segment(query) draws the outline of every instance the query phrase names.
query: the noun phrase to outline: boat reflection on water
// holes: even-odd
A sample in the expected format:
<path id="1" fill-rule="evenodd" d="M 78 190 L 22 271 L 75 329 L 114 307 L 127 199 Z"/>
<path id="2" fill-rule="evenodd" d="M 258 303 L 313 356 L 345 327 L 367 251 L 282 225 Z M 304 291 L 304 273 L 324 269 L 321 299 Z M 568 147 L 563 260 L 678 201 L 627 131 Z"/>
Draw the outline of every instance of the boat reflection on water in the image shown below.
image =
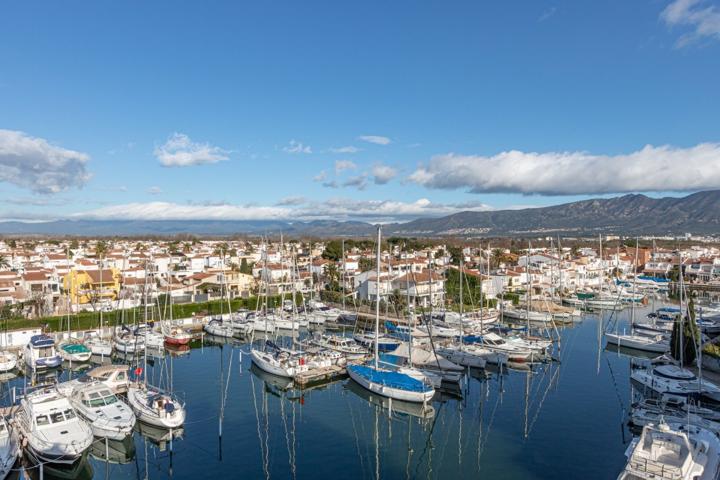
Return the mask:
<path id="1" fill-rule="evenodd" d="M 66 465 L 55 463 L 44 464 L 42 474 L 40 468 L 29 460 L 27 465 L 25 465 L 25 472 L 28 477 L 34 480 L 91 480 L 94 476 L 94 469 L 85 454 L 82 458 L 72 464 Z"/>
<path id="2" fill-rule="evenodd" d="M 386 410 L 390 413 L 394 413 L 411 416 L 423 419 L 432 419 L 435 415 L 435 408 L 429 403 L 426 404 L 396 400 L 374 394 L 353 381 L 349 381 L 344 384 L 344 388 L 349 391 L 372 404 L 379 406 Z"/>
<path id="3" fill-rule="evenodd" d="M 99 355 L 93 354 L 90 359 L 90 363 L 95 366 L 109 365 L 112 364 L 112 356 L 110 355 Z"/>
<path id="4" fill-rule="evenodd" d="M 653 359 L 658 357 L 660 355 L 657 353 L 649 352 L 621 346 L 611 344 L 607 344 L 604 349 L 606 352 L 615 353 L 621 356 L 644 359 Z"/>
<path id="5" fill-rule="evenodd" d="M 175 429 L 165 429 L 142 422 L 138 421 L 135 426 L 135 430 L 141 435 L 159 448 L 161 452 L 165 451 L 170 443 L 175 440 L 182 439 L 184 432 L 184 428 L 182 427 Z"/>
<path id="6" fill-rule="evenodd" d="M 205 333 L 202 338 L 202 343 L 206 346 L 240 346 L 244 343 L 233 337 L 222 337 L 210 334 Z"/>
<path id="7" fill-rule="evenodd" d="M 284 398 L 291 401 L 300 401 L 301 403 L 304 401 L 304 397 L 301 391 L 294 389 L 294 383 L 292 379 L 284 377 L 277 376 L 257 368 L 253 362 L 250 368 L 251 373 L 262 381 L 265 387 L 265 391 L 270 394 L 279 398 Z"/>
<path id="8" fill-rule="evenodd" d="M 131 433 L 122 440 L 118 440 L 100 439 L 96 438 L 90 448 L 89 454 L 94 458 L 100 461 L 115 464 L 128 464 L 134 460 L 136 451 L 134 438 Z"/>
<path id="9" fill-rule="evenodd" d="M 179 357 L 189 355 L 191 350 L 191 345 L 187 344 L 181 345 L 175 345 L 165 344 L 165 351 L 174 357 Z"/>

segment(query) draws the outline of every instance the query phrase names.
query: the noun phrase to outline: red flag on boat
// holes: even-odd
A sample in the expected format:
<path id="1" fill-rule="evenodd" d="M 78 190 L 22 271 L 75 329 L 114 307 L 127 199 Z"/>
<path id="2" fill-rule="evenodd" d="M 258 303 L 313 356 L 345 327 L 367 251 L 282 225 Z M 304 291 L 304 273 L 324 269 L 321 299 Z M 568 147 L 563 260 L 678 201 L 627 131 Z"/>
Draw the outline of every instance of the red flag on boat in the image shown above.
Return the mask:
<path id="1" fill-rule="evenodd" d="M 136 376 L 140 376 L 141 375 L 143 371 L 142 367 L 137 367 L 134 372 Z"/>

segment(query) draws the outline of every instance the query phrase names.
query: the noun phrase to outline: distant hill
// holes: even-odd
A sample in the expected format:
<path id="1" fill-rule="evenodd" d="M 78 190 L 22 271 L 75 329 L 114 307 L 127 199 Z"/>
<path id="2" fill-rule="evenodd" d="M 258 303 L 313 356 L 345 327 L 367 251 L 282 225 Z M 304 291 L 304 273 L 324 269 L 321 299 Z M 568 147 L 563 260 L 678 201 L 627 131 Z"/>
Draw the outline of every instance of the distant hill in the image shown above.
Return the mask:
<path id="1" fill-rule="evenodd" d="M 643 195 L 633 194 L 607 199 L 595 199 L 539 208 L 477 212 L 466 211 L 439 218 L 423 218 L 401 224 L 397 223 L 386 225 L 384 229 L 387 235 L 410 236 L 519 236 L 550 234 L 585 236 L 603 233 L 663 235 L 689 232 L 699 234 L 720 234 L 720 190 L 695 193 L 681 198 L 670 197 L 655 199 Z M 59 220 L 45 223 L 0 222 L 0 234 L 104 236 L 123 235 L 171 235 L 176 234 L 213 235 L 282 233 L 298 236 L 362 236 L 371 234 L 375 228 L 369 223 L 356 221 L 346 222 L 330 220 L 306 222 L 254 221 L 179 220 L 175 221 Z"/>
<path id="2" fill-rule="evenodd" d="M 720 190 L 695 193 L 681 198 L 670 197 L 655 199 L 643 195 L 633 194 L 607 199 L 594 199 L 541 208 L 479 212 L 463 212 L 440 218 L 416 220 L 392 227 L 393 234 L 410 236 L 435 235 L 486 236 L 516 236 L 542 234 L 588 235 L 600 233 L 639 234 L 681 234 L 687 232 L 702 234 L 720 233 Z"/>

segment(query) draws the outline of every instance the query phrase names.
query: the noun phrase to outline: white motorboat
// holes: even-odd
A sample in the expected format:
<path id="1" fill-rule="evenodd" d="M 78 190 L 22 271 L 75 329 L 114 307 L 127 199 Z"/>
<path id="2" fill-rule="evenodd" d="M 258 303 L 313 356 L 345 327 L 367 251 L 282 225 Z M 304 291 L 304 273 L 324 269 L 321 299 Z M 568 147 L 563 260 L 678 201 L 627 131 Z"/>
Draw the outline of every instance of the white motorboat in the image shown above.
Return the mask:
<path id="1" fill-rule="evenodd" d="M 184 424 L 186 416 L 185 408 L 182 402 L 172 395 L 154 387 L 148 386 L 142 383 L 130 385 L 127 394 L 128 402 L 139 421 L 155 426 L 167 429 L 174 429 L 178 428 Z"/>
<path id="2" fill-rule="evenodd" d="M 80 363 L 89 361 L 92 355 L 91 350 L 82 342 L 72 339 L 61 342 L 58 346 L 58 351 L 63 360 L 75 363 Z"/>
<path id="3" fill-rule="evenodd" d="M 542 312 L 508 307 L 508 308 L 503 309 L 503 317 L 507 319 L 511 319 L 519 321 L 527 322 L 527 321 L 535 323 L 553 323 L 553 315 L 548 312 Z"/>
<path id="4" fill-rule="evenodd" d="M 648 425 L 644 427 L 642 434 L 631 442 L 626 451 L 628 461 L 624 470 L 618 475 L 618 480 L 657 479 L 688 480 L 717 480 L 720 460 L 720 439 L 708 430 L 693 425 L 671 424 L 663 422 L 656 425 Z"/>
<path id="5" fill-rule="evenodd" d="M 359 344 L 351 338 L 340 335 L 323 334 L 320 338 L 311 340 L 311 343 L 324 348 L 339 352 L 345 356 L 349 360 L 359 360 L 366 357 L 370 354 L 369 350 Z"/>
<path id="6" fill-rule="evenodd" d="M 658 395 L 668 394 L 673 395 L 698 399 L 699 398 L 705 398 L 716 402 L 720 402 L 720 387 L 706 380 L 696 377 L 695 374 L 688 370 L 672 364 L 666 364 L 647 368 L 638 368 L 632 371 L 631 375 L 631 379 L 641 386 Z"/>
<path id="7" fill-rule="evenodd" d="M 605 337 L 608 344 L 615 345 L 619 347 L 629 348 L 641 351 L 660 353 L 667 353 L 670 349 L 669 341 L 665 339 L 662 335 L 655 335 L 651 336 L 632 334 L 623 334 L 606 332 Z"/>
<path id="8" fill-rule="evenodd" d="M 663 421 L 669 424 L 684 424 L 695 425 L 705 429 L 711 432 L 717 436 L 720 436 L 720 423 L 703 418 L 699 415 L 677 411 L 671 411 L 650 407 L 639 406 L 634 406 L 630 415 L 630 422 L 637 427 L 641 427 L 649 425 L 658 424 Z"/>
<path id="9" fill-rule="evenodd" d="M 431 351 L 415 346 L 411 348 L 408 343 L 403 343 L 395 351 L 383 355 L 383 360 L 393 357 L 404 360 L 400 364 L 401 366 L 410 365 L 410 360 L 412 360 L 411 366 L 420 370 L 427 375 L 435 375 L 441 377 L 442 380 L 449 383 L 457 383 L 462 377 L 465 369 L 458 364 L 453 362 L 442 355 L 436 355 Z"/>
<path id="10" fill-rule="evenodd" d="M 131 408 L 127 405 L 112 392 L 109 387 L 100 382 L 94 382 L 74 389 L 69 397 L 72 404 L 78 413 L 90 426 L 94 435 L 101 438 L 107 438 L 113 440 L 121 440 L 132 433 L 136 418 Z"/>
<path id="11" fill-rule="evenodd" d="M 25 348 L 24 353 L 25 364 L 32 370 L 39 370 L 51 368 L 55 368 L 61 365 L 62 359 L 55 349 L 55 341 L 50 337 L 43 334 L 32 336 Z"/>
<path id="12" fill-rule="evenodd" d="M 16 432 L 10 428 L 6 419 L 4 416 L 0 416 L 0 479 L 4 479 L 9 475 L 21 453 L 20 443 L 19 443 Z"/>
<path id="13" fill-rule="evenodd" d="M 61 394 L 69 397 L 73 390 L 95 382 L 100 382 L 108 388 L 115 394 L 126 393 L 129 385 L 129 378 L 128 376 L 129 366 L 124 364 L 113 364 L 100 366 L 90 370 L 81 377 L 57 384 L 57 387 Z"/>
<path id="14" fill-rule="evenodd" d="M 534 354 L 531 349 L 508 342 L 505 339 L 494 333 L 490 332 L 481 336 L 481 346 L 488 350 L 501 354 L 504 359 L 513 362 L 522 362 L 531 361 Z"/>
<path id="15" fill-rule="evenodd" d="M 68 399 L 61 395 L 55 388 L 45 388 L 28 394 L 21 400 L 20 407 L 15 416 L 18 432 L 27 443 L 27 450 L 38 462 L 49 463 L 71 464 L 80 459 L 93 442 L 93 432 L 86 422 L 79 417 Z"/>
<path id="16" fill-rule="evenodd" d="M 7 372 L 11 371 L 16 368 L 17 364 L 17 355 L 14 353 L 7 350 L 0 350 L 0 372 Z"/>
<path id="17" fill-rule="evenodd" d="M 491 358 L 494 360 L 494 363 L 503 363 L 501 355 L 476 345 L 467 345 L 462 347 L 451 345 L 452 346 L 441 347 L 437 349 L 438 353 L 452 362 L 465 367 L 480 368 L 484 368 Z"/>
<path id="18" fill-rule="evenodd" d="M 235 328 L 230 323 L 225 323 L 221 320 L 212 319 L 203 327 L 204 331 L 209 334 L 219 337 L 228 338 L 232 338 L 235 334 Z"/>

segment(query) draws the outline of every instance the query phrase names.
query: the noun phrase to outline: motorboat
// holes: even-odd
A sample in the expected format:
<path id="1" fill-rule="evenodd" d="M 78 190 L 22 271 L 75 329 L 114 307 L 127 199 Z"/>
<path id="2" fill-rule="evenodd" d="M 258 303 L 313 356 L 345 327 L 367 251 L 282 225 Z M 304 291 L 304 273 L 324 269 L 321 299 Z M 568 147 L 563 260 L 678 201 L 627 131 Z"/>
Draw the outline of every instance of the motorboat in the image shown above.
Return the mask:
<path id="1" fill-rule="evenodd" d="M 9 372 L 15 369 L 17 365 L 17 355 L 9 350 L 0 350 L 0 372 Z"/>
<path id="2" fill-rule="evenodd" d="M 4 479 L 9 475 L 21 453 L 20 443 L 18 440 L 16 432 L 9 425 L 6 418 L 4 416 L 0 416 L 0 479 Z"/>
<path id="3" fill-rule="evenodd" d="M 387 352 L 392 351 L 398 347 L 402 343 L 399 339 L 384 335 L 379 335 L 377 343 L 379 352 Z M 375 339 L 375 335 L 368 333 L 360 333 L 360 332 L 353 335 L 353 339 L 361 345 L 372 351 L 374 349 Z"/>
<path id="4" fill-rule="evenodd" d="M 720 387 L 704 379 L 698 377 L 691 371 L 673 364 L 664 364 L 643 368 L 635 368 L 631 374 L 631 379 L 640 386 L 658 395 L 668 394 L 696 399 L 705 399 L 720 403 Z"/>
<path id="5" fill-rule="evenodd" d="M 357 343 L 354 339 L 340 335 L 327 334 L 323 334 L 320 338 L 311 340 L 311 343 L 324 348 L 339 352 L 345 356 L 349 360 L 359 360 L 365 358 L 370 354 L 369 350 Z"/>
<path id="6" fill-rule="evenodd" d="M 33 335 L 25 348 L 24 353 L 25 364 L 32 370 L 40 370 L 44 369 L 55 368 L 61 365 L 62 359 L 55 349 L 55 341 L 50 337 L 44 334 Z"/>
<path id="7" fill-rule="evenodd" d="M 502 337 L 494 333 L 490 332 L 486 334 L 478 336 L 478 339 L 481 346 L 488 350 L 501 354 L 505 360 L 513 362 L 522 362 L 531 361 L 534 354 L 531 349 L 508 342 Z"/>
<path id="8" fill-rule="evenodd" d="M 97 381 L 74 389 L 69 397 L 72 404 L 77 412 L 91 427 L 94 436 L 114 440 L 121 440 L 132 433 L 136 418 L 131 408 L 120 399 L 103 383 Z"/>
<path id="9" fill-rule="evenodd" d="M 644 427 L 641 435 L 631 442 L 625 453 L 628 460 L 623 472 L 618 476 L 618 480 L 657 479 L 690 480 L 717 480 L 720 460 L 720 439 L 711 432 L 695 425 L 661 423 L 651 424 Z"/>
<path id="10" fill-rule="evenodd" d="M 158 427 L 169 429 L 175 429 L 180 427 L 185 423 L 186 413 L 184 404 L 172 394 L 163 391 L 157 388 L 140 383 L 137 383 L 130 386 L 127 393 L 128 402 L 139 421 Z"/>
<path id="11" fill-rule="evenodd" d="M 91 369 L 82 376 L 78 378 L 57 384 L 57 388 L 63 395 L 68 396 L 76 389 L 92 383 L 99 382 L 111 390 L 114 394 L 122 394 L 127 392 L 129 384 L 129 375 L 128 377 L 129 366 L 124 364 L 113 364 L 111 365 L 104 365 Z"/>
<path id="12" fill-rule="evenodd" d="M 484 348 L 478 345 L 468 345 L 460 347 L 459 345 L 451 345 L 437 348 L 437 353 L 454 363 L 465 367 L 480 368 L 485 368 L 486 364 L 492 360 L 496 363 L 503 363 L 503 356 L 497 353 Z"/>
<path id="13" fill-rule="evenodd" d="M 16 414 L 15 419 L 19 434 L 27 443 L 27 450 L 38 462 L 47 463 L 72 464 L 81 459 L 93 441 L 93 432 L 86 422 L 79 417 L 68 399 L 60 394 L 57 389 L 48 387 L 28 393 L 20 402 L 20 407 Z"/>
<path id="14" fill-rule="evenodd" d="M 90 360 L 92 353 L 90 349 L 80 341 L 72 340 L 67 340 L 62 342 L 58 346 L 58 351 L 63 360 L 70 362 L 86 362 Z"/>
<path id="15" fill-rule="evenodd" d="M 204 331 L 209 334 L 218 337 L 228 338 L 232 338 L 235 334 L 235 329 L 230 323 L 225 323 L 221 320 L 213 319 L 203 326 Z"/>

